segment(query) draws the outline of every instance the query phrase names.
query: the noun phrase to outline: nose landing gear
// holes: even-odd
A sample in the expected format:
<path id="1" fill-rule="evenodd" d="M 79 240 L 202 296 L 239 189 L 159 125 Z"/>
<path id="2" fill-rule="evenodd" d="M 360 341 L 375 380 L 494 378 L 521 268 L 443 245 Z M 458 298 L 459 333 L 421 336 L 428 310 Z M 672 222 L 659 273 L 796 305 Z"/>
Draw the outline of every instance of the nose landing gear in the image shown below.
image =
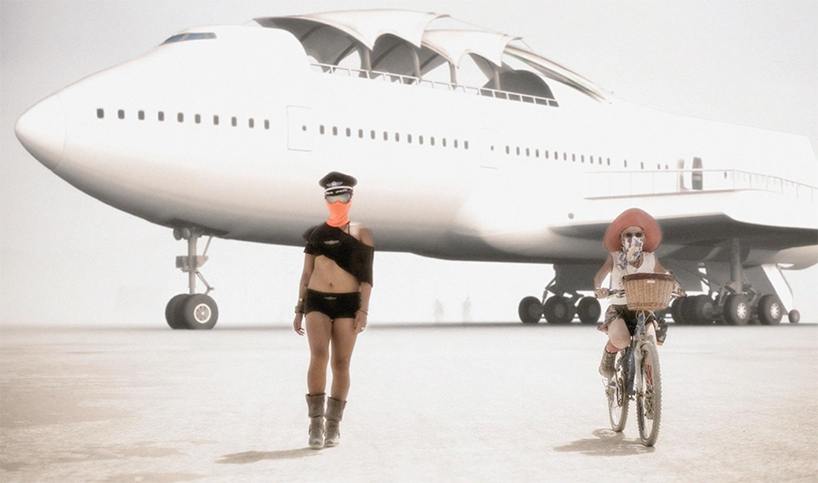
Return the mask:
<path id="1" fill-rule="evenodd" d="M 173 235 L 177 240 L 186 239 L 188 246 L 188 255 L 176 257 L 176 267 L 188 274 L 189 293 L 175 295 L 167 304 L 165 314 L 168 325 L 173 329 L 212 329 L 218 320 L 219 312 L 215 301 L 207 294 L 214 289 L 207 282 L 199 270 L 209 258 L 205 255 L 213 237 L 210 236 L 202 256 L 197 254 L 197 240 L 204 234 L 201 230 L 193 228 L 176 228 Z M 206 286 L 206 292 L 202 294 L 196 294 L 196 281 L 197 277 Z"/>

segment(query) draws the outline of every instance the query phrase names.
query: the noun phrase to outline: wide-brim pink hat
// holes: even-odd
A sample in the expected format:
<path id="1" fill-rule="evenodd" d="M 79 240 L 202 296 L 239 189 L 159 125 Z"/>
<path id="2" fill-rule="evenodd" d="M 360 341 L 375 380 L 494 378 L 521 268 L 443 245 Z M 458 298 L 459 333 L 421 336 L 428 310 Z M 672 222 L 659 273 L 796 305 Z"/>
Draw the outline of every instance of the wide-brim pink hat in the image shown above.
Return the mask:
<path id="1" fill-rule="evenodd" d="M 620 236 L 622 231 L 631 226 L 639 226 L 644 230 L 645 240 L 643 247 L 643 251 L 648 252 L 652 252 L 656 250 L 661 243 L 662 235 L 662 231 L 657 221 L 648 213 L 638 208 L 631 208 L 620 214 L 609 226 L 603 238 L 603 246 L 609 252 L 614 252 L 622 250 L 621 240 Z"/>

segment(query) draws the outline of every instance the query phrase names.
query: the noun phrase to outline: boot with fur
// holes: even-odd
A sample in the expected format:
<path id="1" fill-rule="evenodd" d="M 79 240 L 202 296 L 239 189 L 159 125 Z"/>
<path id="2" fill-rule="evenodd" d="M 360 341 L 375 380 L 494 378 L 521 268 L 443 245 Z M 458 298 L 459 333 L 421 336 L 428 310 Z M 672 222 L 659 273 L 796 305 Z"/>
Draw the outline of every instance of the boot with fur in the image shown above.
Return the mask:
<path id="1" fill-rule="evenodd" d="M 330 447 L 338 445 L 340 441 L 340 433 L 339 424 L 342 419 L 346 401 L 343 401 L 330 397 L 327 402 L 326 421 L 326 437 L 324 443 L 325 446 Z"/>
<path id="2" fill-rule="evenodd" d="M 325 404 L 326 394 L 314 395 L 307 394 L 306 399 L 308 406 L 308 416 L 310 417 L 309 434 L 309 446 L 315 449 L 324 447 L 324 426 Z"/>

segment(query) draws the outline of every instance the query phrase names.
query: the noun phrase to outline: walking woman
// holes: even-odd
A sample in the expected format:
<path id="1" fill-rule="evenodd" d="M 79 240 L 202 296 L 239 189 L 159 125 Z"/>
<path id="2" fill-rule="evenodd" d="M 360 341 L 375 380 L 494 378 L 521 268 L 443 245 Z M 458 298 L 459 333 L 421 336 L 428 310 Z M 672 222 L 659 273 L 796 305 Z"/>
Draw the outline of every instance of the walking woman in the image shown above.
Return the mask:
<path id="1" fill-rule="evenodd" d="M 324 224 L 310 228 L 304 235 L 306 242 L 304 265 L 299 287 L 299 298 L 295 310 L 293 328 L 300 335 L 307 334 L 311 356 L 307 377 L 308 392 L 306 396 L 309 420 L 309 446 L 313 448 L 336 446 L 340 440 L 339 424 L 342 418 L 350 385 L 350 361 L 357 337 L 366 327 L 373 277 L 374 242 L 370 230 L 359 224 L 351 223 L 348 216 L 356 179 L 343 173 L 331 172 L 318 182 L 325 189 L 324 194 L 330 217 Z M 330 397 L 326 400 L 327 366 L 331 362 L 332 378 Z"/>

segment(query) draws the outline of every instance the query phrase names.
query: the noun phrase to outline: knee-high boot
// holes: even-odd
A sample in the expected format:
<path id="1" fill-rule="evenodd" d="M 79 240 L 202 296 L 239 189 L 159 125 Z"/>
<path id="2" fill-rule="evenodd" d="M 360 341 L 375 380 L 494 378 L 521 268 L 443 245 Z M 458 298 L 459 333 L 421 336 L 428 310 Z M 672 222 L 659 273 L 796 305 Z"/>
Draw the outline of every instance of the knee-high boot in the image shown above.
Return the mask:
<path id="1" fill-rule="evenodd" d="M 324 442 L 325 446 L 335 446 L 339 444 L 340 440 L 340 433 L 339 424 L 342 419 L 346 401 L 342 401 L 331 397 L 327 400 L 326 423 L 326 437 Z"/>
<path id="2" fill-rule="evenodd" d="M 314 395 L 307 394 L 306 399 L 308 406 L 308 416 L 310 417 L 309 434 L 309 446 L 312 448 L 322 448 L 324 445 L 324 426 L 325 404 L 326 394 Z"/>

